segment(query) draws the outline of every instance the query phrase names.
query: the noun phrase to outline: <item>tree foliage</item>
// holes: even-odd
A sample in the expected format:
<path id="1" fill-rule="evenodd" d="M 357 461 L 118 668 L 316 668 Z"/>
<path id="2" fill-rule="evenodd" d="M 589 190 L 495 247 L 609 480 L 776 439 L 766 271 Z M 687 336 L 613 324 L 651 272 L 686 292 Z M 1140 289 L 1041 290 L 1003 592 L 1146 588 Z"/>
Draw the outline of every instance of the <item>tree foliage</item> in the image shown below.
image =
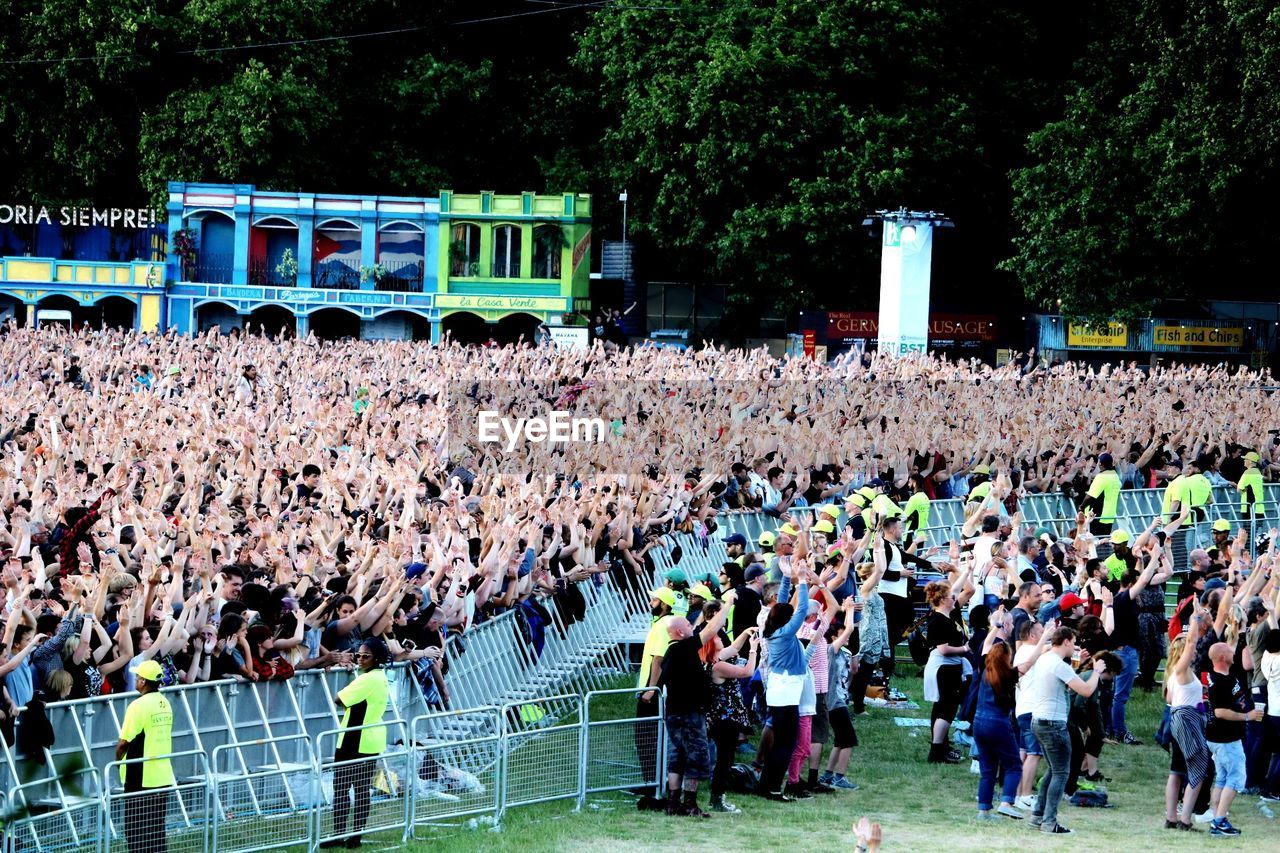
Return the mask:
<path id="1" fill-rule="evenodd" d="M 1267 219 L 1276 183 L 1278 2 L 1091 0 L 1066 8 L 1001 0 L 673 0 L 600 4 L 386 0 L 10 0 L 0 12 L 0 197 L 58 202 L 133 202 L 142 194 L 161 201 L 167 179 L 252 183 L 271 189 L 426 195 L 442 188 L 593 192 L 598 235 L 618 235 L 616 192 L 630 191 L 631 232 L 651 277 L 730 283 L 733 309 L 742 317 L 783 316 L 796 307 L 869 308 L 877 302 L 879 246 L 859 226 L 868 211 L 902 206 L 946 211 L 959 226 L 935 248 L 935 298 L 944 304 L 1017 311 L 1022 287 L 1036 303 L 1094 315 L 1141 310 L 1156 296 L 1260 292 L 1279 240 Z"/>
<path id="2" fill-rule="evenodd" d="M 1030 136 L 1031 163 L 1013 173 L 1014 212 L 1019 228 L 1007 266 L 1025 283 L 1028 298 L 1049 307 L 1060 300 L 1065 313 L 1094 317 L 1137 315 L 1170 297 L 1251 296 L 1267 293 L 1255 282 L 1280 246 L 1268 219 L 1277 184 L 1277 140 L 1280 136 L 1280 97 L 1272 84 L 1280 67 L 1280 15 L 1275 4 L 1188 0 L 1177 3 L 1129 0 L 1108 5 L 1107 15 L 1079 66 L 1061 117 Z"/>

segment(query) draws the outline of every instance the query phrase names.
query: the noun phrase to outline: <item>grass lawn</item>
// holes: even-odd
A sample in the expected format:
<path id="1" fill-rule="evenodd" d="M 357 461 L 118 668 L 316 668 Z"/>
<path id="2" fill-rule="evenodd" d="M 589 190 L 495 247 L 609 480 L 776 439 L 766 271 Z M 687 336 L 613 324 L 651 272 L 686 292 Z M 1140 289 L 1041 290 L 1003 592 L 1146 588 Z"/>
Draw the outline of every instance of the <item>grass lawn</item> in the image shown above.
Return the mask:
<path id="1" fill-rule="evenodd" d="M 916 712 L 873 711 L 856 722 L 861 744 L 855 751 L 849 774 L 862 788 L 789 804 L 777 804 L 742 795 L 729 798 L 745 810 L 742 815 L 718 815 L 699 821 L 636 811 L 633 798 L 623 794 L 592 795 L 582 813 L 574 813 L 572 801 L 509 809 L 500 828 L 435 827 L 418 829 L 423 838 L 406 847 L 411 850 L 519 851 L 525 853 L 544 851 L 649 851 L 671 847 L 695 850 L 843 851 L 853 847 L 852 821 L 865 814 L 883 825 L 885 850 L 923 850 L 945 843 L 948 850 L 1034 849 L 1118 850 L 1138 842 L 1164 851 L 1199 850 L 1212 841 L 1206 832 L 1187 834 L 1163 829 L 1163 793 L 1168 764 L 1167 754 L 1151 742 L 1162 708 L 1158 695 L 1137 691 L 1129 707 L 1131 727 L 1145 743 L 1137 747 L 1106 746 L 1101 760 L 1113 809 L 1081 809 L 1064 804 L 1059 819 L 1076 833 L 1056 839 L 1040 834 L 1022 822 L 975 823 L 977 777 L 968 772 L 968 765 L 942 766 L 927 765 L 928 729 L 895 727 L 892 716 L 928 716 L 927 704 Z M 1244 833 L 1238 840 L 1211 839 L 1216 847 L 1280 850 L 1280 823 L 1261 814 L 1255 797 L 1240 797 L 1231 811 L 1232 822 Z M 910 666 L 896 684 L 919 701 L 921 683 Z M 370 837 L 365 848 L 394 847 Z M 699 801 L 706 807 L 705 785 Z"/>

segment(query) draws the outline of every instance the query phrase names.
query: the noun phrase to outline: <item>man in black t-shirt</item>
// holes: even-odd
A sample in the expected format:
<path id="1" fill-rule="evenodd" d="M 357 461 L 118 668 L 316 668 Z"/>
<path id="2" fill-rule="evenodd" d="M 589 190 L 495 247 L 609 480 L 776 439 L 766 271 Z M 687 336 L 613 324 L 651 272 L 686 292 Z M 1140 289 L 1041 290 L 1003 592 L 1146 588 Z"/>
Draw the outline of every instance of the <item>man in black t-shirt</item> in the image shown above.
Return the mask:
<path id="1" fill-rule="evenodd" d="M 1126 720 L 1127 705 L 1139 670 L 1139 628 L 1137 598 L 1150 583 L 1163 583 L 1168 577 L 1167 573 L 1157 577 L 1156 572 L 1161 563 L 1162 552 L 1157 551 L 1148 561 L 1146 568 L 1139 574 L 1132 569 L 1127 570 L 1121 578 L 1121 590 L 1115 594 L 1113 602 L 1104 606 L 1104 625 L 1108 610 L 1112 614 L 1111 641 L 1112 649 L 1123 665 L 1122 671 L 1115 676 L 1111 713 L 1109 738 L 1116 743 L 1135 745 L 1141 744 L 1127 729 Z"/>
<path id="2" fill-rule="evenodd" d="M 662 670 L 657 684 L 665 691 L 665 722 L 667 734 L 668 766 L 668 789 L 667 814 L 708 817 L 697 805 L 697 791 L 700 780 L 710 778 L 711 766 L 705 716 L 711 701 L 711 685 L 709 671 L 702 657 L 702 648 L 713 639 L 725 623 L 728 610 L 713 600 L 705 608 L 714 611 L 697 635 L 684 617 L 673 617 L 668 626 L 670 642 L 662 659 Z"/>
<path id="3" fill-rule="evenodd" d="M 1262 719 L 1263 710 L 1254 708 L 1250 690 L 1232 670 L 1233 648 L 1225 643 L 1215 643 L 1208 652 L 1213 668 L 1209 676 L 1208 696 L 1212 714 L 1205 733 L 1213 758 L 1215 773 L 1211 799 L 1214 810 L 1214 818 L 1210 828 L 1211 836 L 1232 837 L 1240 835 L 1240 831 L 1229 823 L 1226 816 L 1236 793 L 1246 786 L 1246 762 L 1243 744 L 1246 722 Z"/>

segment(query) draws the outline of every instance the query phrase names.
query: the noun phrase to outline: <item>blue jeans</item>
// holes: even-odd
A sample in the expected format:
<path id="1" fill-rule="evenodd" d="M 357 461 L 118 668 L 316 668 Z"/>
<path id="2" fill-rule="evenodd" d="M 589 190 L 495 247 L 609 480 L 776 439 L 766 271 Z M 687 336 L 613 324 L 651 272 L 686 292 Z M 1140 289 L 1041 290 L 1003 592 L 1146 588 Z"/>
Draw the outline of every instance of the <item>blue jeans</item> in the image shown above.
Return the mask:
<path id="1" fill-rule="evenodd" d="M 1033 812 L 1036 816 L 1042 816 L 1044 825 L 1053 826 L 1057 821 L 1057 813 L 1070 771 L 1072 756 L 1070 736 L 1065 721 L 1033 719 L 1032 730 L 1044 753 L 1047 770 L 1040 787 L 1037 802 Z"/>
<path id="2" fill-rule="evenodd" d="M 1126 724 L 1126 709 L 1133 685 L 1139 670 L 1139 658 L 1137 650 L 1129 645 L 1115 649 L 1114 653 L 1123 664 L 1123 670 L 1114 677 L 1114 696 L 1112 702 L 1111 728 L 1116 736 L 1123 737 L 1128 731 Z"/>
<path id="3" fill-rule="evenodd" d="M 1002 802 L 1011 804 L 1015 802 L 1022 771 L 1014 725 L 1008 718 L 981 714 L 974 717 L 974 737 L 979 750 L 980 779 L 978 789 L 979 810 L 991 810 L 998 769 L 1003 771 Z"/>

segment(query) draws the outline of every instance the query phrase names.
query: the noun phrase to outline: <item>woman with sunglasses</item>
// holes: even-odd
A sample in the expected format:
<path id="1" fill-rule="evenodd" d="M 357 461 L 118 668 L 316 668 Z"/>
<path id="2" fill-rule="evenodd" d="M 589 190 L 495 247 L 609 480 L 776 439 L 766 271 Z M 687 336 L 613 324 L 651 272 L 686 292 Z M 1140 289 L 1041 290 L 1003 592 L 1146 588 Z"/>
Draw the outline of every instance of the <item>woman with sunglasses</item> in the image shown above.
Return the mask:
<path id="1" fill-rule="evenodd" d="M 359 647 L 355 658 L 361 674 L 337 694 L 335 702 L 344 712 L 341 732 L 335 751 L 334 796 L 332 839 L 321 843 L 320 847 L 328 849 L 344 846 L 351 850 L 361 846 L 361 834 L 368 819 L 372 781 L 379 757 L 386 749 L 387 736 L 385 727 L 381 725 L 389 700 L 389 683 L 381 667 L 389 661 L 390 654 L 386 643 L 377 638 L 367 638 Z M 348 792 L 354 789 L 354 816 Z"/>

